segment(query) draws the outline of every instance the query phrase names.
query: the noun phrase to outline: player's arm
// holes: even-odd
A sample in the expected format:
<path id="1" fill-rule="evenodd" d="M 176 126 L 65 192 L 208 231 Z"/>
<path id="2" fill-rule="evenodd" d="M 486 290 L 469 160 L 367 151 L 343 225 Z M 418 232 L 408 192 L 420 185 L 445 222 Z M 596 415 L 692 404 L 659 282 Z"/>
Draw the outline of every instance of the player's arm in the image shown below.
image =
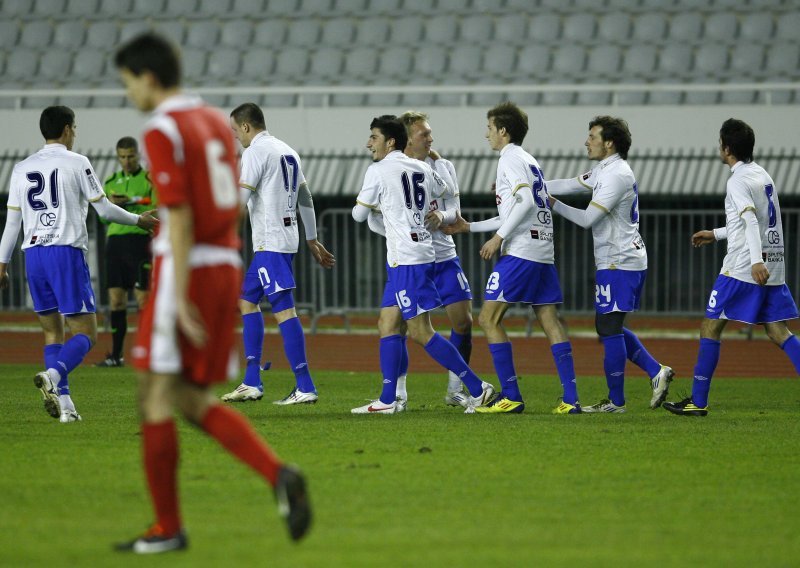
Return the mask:
<path id="1" fill-rule="evenodd" d="M 22 217 L 20 208 L 13 208 L 9 206 L 7 213 L 6 222 L 0 242 L 0 289 L 4 289 L 8 286 L 9 282 L 7 267 L 10 262 L 17 240 L 22 223 Z"/>
<path id="2" fill-rule="evenodd" d="M 134 225 L 144 230 L 151 231 L 157 227 L 158 221 L 153 215 L 153 211 L 148 211 L 139 215 L 129 212 L 109 201 L 104 195 L 89 202 L 101 218 L 107 221 L 127 225 Z"/>
<path id="3" fill-rule="evenodd" d="M 548 194 L 557 196 L 572 195 L 587 193 L 592 192 L 592 187 L 582 181 L 582 176 L 570 179 L 566 179 L 550 180 L 545 182 Z"/>
<path id="4" fill-rule="evenodd" d="M 569 206 L 551 197 L 550 196 L 549 201 L 552 210 L 568 220 L 584 228 L 590 228 L 610 212 L 605 207 L 593 201 L 589 205 L 585 210 Z"/>
<path id="5" fill-rule="evenodd" d="M 754 208 L 747 208 L 741 213 L 741 217 L 745 225 L 745 241 L 749 251 L 751 266 L 751 275 L 756 283 L 763 286 L 767 283 L 769 276 L 769 272 L 763 261 L 762 254 L 762 243 L 758 221 Z"/>
<path id="6" fill-rule="evenodd" d="M 526 184 L 520 184 L 515 189 L 512 195 L 513 201 L 509 214 L 498 229 L 496 233 L 482 247 L 480 251 L 480 256 L 485 260 L 489 260 L 500 250 L 503 240 L 520 226 L 524 221 L 526 216 L 535 209 L 535 205 L 532 192 L 530 186 Z"/>
<path id="7" fill-rule="evenodd" d="M 370 210 L 368 214 L 367 222 L 370 230 L 375 233 L 385 237 L 386 235 L 385 226 L 383 221 L 383 217 L 381 213 L 375 210 Z"/>
<path id="8" fill-rule="evenodd" d="M 692 245 L 696 248 L 718 241 L 727 239 L 727 227 L 721 227 L 710 230 L 702 230 L 693 234 L 691 239 Z"/>
<path id="9" fill-rule="evenodd" d="M 352 211 L 352 217 L 357 222 L 363 222 L 368 220 L 371 211 L 378 211 L 379 207 L 381 188 L 381 183 L 380 178 L 374 169 L 374 165 L 368 168 L 365 177 L 362 187 L 356 199 L 356 204 Z"/>
<path id="10" fill-rule="evenodd" d="M 303 223 L 307 244 L 316 261 L 322 266 L 326 268 L 332 268 L 335 264 L 335 258 L 333 254 L 327 250 L 317 238 L 316 219 L 312 196 L 307 183 L 303 182 L 298 188 L 298 202 L 297 202 L 299 214 Z"/>

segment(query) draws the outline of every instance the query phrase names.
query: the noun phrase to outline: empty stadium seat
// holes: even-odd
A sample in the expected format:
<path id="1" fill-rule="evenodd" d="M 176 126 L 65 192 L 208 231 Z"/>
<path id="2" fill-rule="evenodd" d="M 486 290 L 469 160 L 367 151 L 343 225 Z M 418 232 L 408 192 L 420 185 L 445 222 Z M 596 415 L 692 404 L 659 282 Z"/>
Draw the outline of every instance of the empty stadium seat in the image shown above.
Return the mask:
<path id="1" fill-rule="evenodd" d="M 327 48 L 316 52 L 311 58 L 311 64 L 308 76 L 309 81 L 320 84 L 333 78 L 339 77 L 343 68 L 344 60 L 342 52 L 336 49 Z"/>
<path id="2" fill-rule="evenodd" d="M 75 53 L 73 59 L 71 77 L 79 83 L 95 80 L 102 76 L 106 63 L 106 52 L 89 48 L 85 48 Z"/>
<path id="3" fill-rule="evenodd" d="M 492 45 L 496 45 L 501 42 L 507 44 L 516 45 L 518 46 L 523 44 L 527 41 L 528 19 L 517 14 L 506 14 L 498 16 L 495 20 L 494 33 L 495 42 Z"/>
<path id="4" fill-rule="evenodd" d="M 184 17 L 188 15 L 192 15 L 196 13 L 198 9 L 198 0 L 166 0 L 166 4 L 163 15 L 167 15 L 177 17 Z M 150 11 L 152 15 L 154 12 Z"/>
<path id="5" fill-rule="evenodd" d="M 311 19 L 302 19 L 292 21 L 288 27 L 286 40 L 288 44 L 307 48 L 316 47 L 320 38 L 320 25 L 318 21 Z"/>
<path id="6" fill-rule="evenodd" d="M 207 61 L 207 53 L 205 49 L 191 48 L 182 49 L 182 60 L 183 74 L 186 79 L 192 83 L 195 83 L 202 80 L 205 76 Z"/>
<path id="7" fill-rule="evenodd" d="M 467 12 L 470 6 L 470 0 L 438 0 L 436 7 L 437 12 L 442 13 L 457 13 L 461 14 Z M 500 2 L 494 2 L 495 6 Z"/>
<path id="8" fill-rule="evenodd" d="M 19 28 L 16 22 L 11 20 L 0 20 L 0 49 L 10 49 L 15 46 L 16 46 L 19 33 Z"/>
<path id="9" fill-rule="evenodd" d="M 19 40 L 19 45 L 27 48 L 38 49 L 45 49 L 50 43 L 53 31 L 51 25 L 47 22 L 36 21 L 30 22 L 23 26 Z"/>
<path id="10" fill-rule="evenodd" d="M 710 15 L 705 22 L 703 40 L 704 44 L 708 44 L 710 39 L 711 42 L 733 43 L 737 39 L 738 31 L 738 21 L 735 15 L 731 12 L 720 12 Z"/>
<path id="11" fill-rule="evenodd" d="M 184 41 L 185 46 L 195 48 L 201 48 L 212 49 L 216 45 L 218 36 L 220 29 L 216 22 L 208 20 L 194 22 L 187 24 L 187 29 Z"/>
<path id="12" fill-rule="evenodd" d="M 286 35 L 286 25 L 282 20 L 274 19 L 267 19 L 255 23 L 254 27 L 253 44 L 259 47 L 279 47 L 283 45 Z"/>
<path id="13" fill-rule="evenodd" d="M 770 45 L 767 51 L 767 56 L 765 68 L 765 72 L 769 74 L 798 77 L 798 60 L 800 56 L 800 44 L 788 43 L 777 43 Z"/>
<path id="14" fill-rule="evenodd" d="M 122 24 L 120 28 L 118 41 L 122 43 L 126 42 L 135 37 L 150 30 L 150 26 L 145 22 L 139 21 L 129 21 Z M 104 46 L 107 48 L 110 46 Z"/>
<path id="15" fill-rule="evenodd" d="M 236 79 L 238 75 L 241 64 L 241 51 L 231 48 L 217 48 L 210 51 L 207 73 L 210 79 L 225 80 Z"/>
<path id="16" fill-rule="evenodd" d="M 84 39 L 86 35 L 86 29 L 82 21 L 76 20 L 65 20 L 56 24 L 53 37 L 52 44 L 57 47 L 70 50 L 75 49 L 83 45 Z"/>
<path id="17" fill-rule="evenodd" d="M 288 47 L 278 53 L 276 60 L 275 74 L 283 78 L 290 78 L 296 81 L 304 75 L 308 67 L 309 57 L 308 49 L 298 47 Z"/>
<path id="18" fill-rule="evenodd" d="M 694 76 L 700 79 L 707 77 L 720 77 L 724 75 L 727 70 L 728 64 L 728 50 L 724 45 L 716 44 L 704 44 L 696 50 L 694 61 Z"/>
<path id="19" fill-rule="evenodd" d="M 493 29 L 493 19 L 488 15 L 475 15 L 462 18 L 460 25 L 459 37 L 461 42 L 472 44 L 478 43 L 483 44 L 489 42 L 492 37 Z"/>
<path id="20" fill-rule="evenodd" d="M 562 37 L 566 42 L 575 43 L 583 43 L 592 41 L 595 35 L 596 19 L 593 15 L 585 13 L 578 13 L 565 18 L 563 26 Z"/>
<path id="21" fill-rule="evenodd" d="M 5 76 L 13 80 L 20 80 L 25 79 L 29 80 L 35 76 L 38 68 L 38 56 L 33 50 L 17 50 L 9 53 L 6 63 Z"/>
<path id="22" fill-rule="evenodd" d="M 425 35 L 426 41 L 442 44 L 447 44 L 455 41 L 458 31 L 458 21 L 455 15 L 449 14 L 447 15 L 434 16 L 425 22 Z"/>
<path id="23" fill-rule="evenodd" d="M 762 13 L 743 14 L 741 18 L 740 35 L 740 39 L 750 42 L 766 43 L 771 41 L 774 28 L 774 22 L 772 13 Z"/>
<path id="24" fill-rule="evenodd" d="M 739 43 L 732 51 L 730 55 L 730 69 L 733 73 L 732 79 L 736 81 L 742 82 L 761 73 L 763 67 L 765 55 L 765 49 L 763 45 L 759 44 Z"/>
<path id="25" fill-rule="evenodd" d="M 610 42 L 625 42 L 630 38 L 632 29 L 632 21 L 629 15 L 619 12 L 613 12 L 600 17 L 598 24 L 598 36 L 603 40 Z"/>
<path id="26" fill-rule="evenodd" d="M 520 49 L 517 59 L 517 72 L 522 80 L 528 80 L 535 78 L 542 80 L 546 80 L 548 76 L 552 56 L 549 48 L 541 45 L 535 45 L 531 44 Z"/>
<path id="27" fill-rule="evenodd" d="M 245 83 L 259 85 L 268 83 L 275 61 L 274 51 L 266 48 L 255 48 L 248 51 L 242 62 L 241 77 Z"/>
<path id="28" fill-rule="evenodd" d="M 414 16 L 408 16 L 394 20 L 390 27 L 391 37 L 391 41 L 397 43 L 402 43 L 407 44 L 419 41 L 422 37 L 422 33 L 424 28 L 424 19 Z"/>
<path id="29" fill-rule="evenodd" d="M 428 45 L 421 48 L 415 52 L 415 58 L 414 71 L 428 77 L 437 79 L 441 78 L 447 63 L 447 52 L 440 46 L 434 46 Z"/>
<path id="30" fill-rule="evenodd" d="M 586 54 L 583 48 L 575 45 L 562 45 L 554 50 L 553 55 L 553 60 L 551 72 L 551 76 L 556 77 L 558 81 L 562 80 L 578 78 L 584 71 L 586 58 Z"/>
<path id="31" fill-rule="evenodd" d="M 337 18 L 330 19 L 324 23 L 322 30 L 322 43 L 326 45 L 349 47 L 352 43 L 355 32 L 355 27 L 351 18 Z"/>
<path id="32" fill-rule="evenodd" d="M 560 36 L 561 21 L 559 17 L 553 14 L 535 14 L 529 20 L 529 28 L 527 36 L 531 42 L 540 43 L 555 42 Z"/>
<path id="33" fill-rule="evenodd" d="M 4 0 L 2 4 L 2 12 L 5 17 L 14 17 L 25 16 L 31 13 L 31 10 L 34 4 L 29 0 Z"/>
<path id="34" fill-rule="evenodd" d="M 377 45 L 381 42 L 385 41 L 390 37 L 389 24 L 386 18 L 368 18 L 360 20 L 357 24 L 356 31 L 356 45 Z"/>
<path id="35" fill-rule="evenodd" d="M 646 91 L 629 91 L 624 91 L 612 92 L 612 101 L 621 106 L 629 106 L 644 105 L 647 99 L 647 95 Z M 626 77 L 623 82 L 627 85 L 643 82 L 643 79 Z"/>
<path id="36" fill-rule="evenodd" d="M 345 71 L 344 76 L 361 79 L 368 79 L 375 73 L 377 66 L 377 56 L 375 50 L 371 48 L 358 48 L 348 53 L 345 57 Z"/>
<path id="37" fill-rule="evenodd" d="M 126 16 L 137 19 L 146 18 L 155 14 L 160 15 L 166 12 L 165 7 L 166 0 L 133 0 L 132 6 Z M 116 15 L 120 16 L 121 14 Z"/>
<path id="38" fill-rule="evenodd" d="M 612 95 L 610 91 L 578 91 L 575 101 L 575 104 L 585 106 L 606 106 L 612 103 Z"/>
<path id="39" fill-rule="evenodd" d="M 100 0 L 98 9 L 101 16 L 112 16 L 117 17 L 129 13 L 131 9 L 132 0 Z"/>
<path id="40" fill-rule="evenodd" d="M 232 47 L 242 50 L 245 57 L 247 51 L 251 45 L 251 40 L 253 33 L 253 27 L 250 21 L 243 19 L 231 20 L 221 23 L 219 41 L 221 46 Z"/>
<path id="41" fill-rule="evenodd" d="M 666 46 L 660 51 L 658 65 L 658 69 L 662 77 L 673 78 L 682 78 L 688 75 L 692 65 L 692 49 L 687 45 L 679 43 L 674 43 Z"/>
<path id="42" fill-rule="evenodd" d="M 623 81 L 627 82 L 630 80 L 638 78 L 650 78 L 655 76 L 657 61 L 657 49 L 652 45 L 643 45 L 633 49 L 628 49 L 625 53 L 623 60 L 622 77 Z"/>
<path id="43" fill-rule="evenodd" d="M 672 91 L 666 90 L 668 91 L 658 91 L 649 93 L 648 104 L 667 105 L 678 105 L 682 103 L 684 96 L 682 91 L 676 90 Z M 680 85 L 680 82 L 673 79 L 658 79 L 655 83 L 663 86 Z"/>
<path id="44" fill-rule="evenodd" d="M 517 50 L 510 45 L 496 44 L 488 47 L 484 53 L 481 69 L 481 74 L 486 77 L 491 77 L 510 78 L 516 65 Z"/>
<path id="45" fill-rule="evenodd" d="M 649 43 L 661 41 L 665 36 L 668 24 L 666 16 L 661 13 L 644 13 L 635 18 L 633 26 L 633 40 L 637 42 L 644 42 Z"/>
<path id="46" fill-rule="evenodd" d="M 216 18 L 228 16 L 231 11 L 232 4 L 231 0 L 199 0 L 199 3 L 197 7 L 197 13 L 202 15 L 203 18 L 212 17 L 216 17 Z M 186 14 L 184 15 L 188 16 L 191 14 Z"/>
<path id="47" fill-rule="evenodd" d="M 707 105 L 718 104 L 720 97 L 720 92 L 715 90 L 716 91 L 689 91 L 684 94 L 684 104 L 699 105 Z M 692 85 L 698 85 L 702 84 L 718 86 L 720 82 L 714 79 L 703 79 L 701 80 L 694 80 Z"/>
<path id="48" fill-rule="evenodd" d="M 592 77 L 591 81 L 602 83 L 606 83 L 617 78 L 619 75 L 622 57 L 621 49 L 615 45 L 602 45 L 589 50 L 587 69 L 587 75 Z"/>
<path id="49" fill-rule="evenodd" d="M 236 17 L 250 18 L 257 17 L 264 13 L 265 4 L 265 0 L 233 0 L 231 10 L 231 14 Z"/>
<path id="50" fill-rule="evenodd" d="M 51 17 L 58 18 L 64 14 L 66 10 L 66 0 L 35 0 L 34 5 L 33 13 L 39 17 Z"/>
<path id="51" fill-rule="evenodd" d="M 155 31 L 167 38 L 175 44 L 180 46 L 184 44 L 184 36 L 185 32 L 183 23 L 181 21 L 172 19 L 165 19 L 155 23 Z"/>
<path id="52" fill-rule="evenodd" d="M 85 42 L 86 46 L 98 49 L 102 49 L 106 50 L 117 44 L 119 36 L 119 29 L 116 23 L 109 21 L 98 21 L 91 24 L 87 30 Z"/>
<path id="53" fill-rule="evenodd" d="M 798 29 L 800 29 L 800 12 L 796 11 L 787 13 L 779 15 L 781 16 L 777 19 L 777 28 L 773 39 L 778 40 L 793 41 L 797 41 L 798 33 Z"/>
<path id="54" fill-rule="evenodd" d="M 40 59 L 40 64 L 38 78 L 45 80 L 57 82 L 63 81 L 69 74 L 72 58 L 69 52 L 64 50 L 49 50 L 44 53 Z"/>
<path id="55" fill-rule="evenodd" d="M 451 53 L 447 69 L 448 85 L 451 78 L 472 79 L 480 78 L 481 59 L 484 49 L 478 45 L 465 45 L 456 50 Z"/>
<path id="56" fill-rule="evenodd" d="M 377 76 L 381 78 L 381 84 L 385 83 L 386 79 L 395 78 L 404 78 L 412 72 L 413 54 L 409 48 L 402 46 L 388 48 L 381 53 L 378 64 Z"/>
<path id="57" fill-rule="evenodd" d="M 670 21 L 669 32 L 669 38 L 676 43 L 697 42 L 702 39 L 702 20 L 695 12 L 681 12 L 673 16 Z"/>

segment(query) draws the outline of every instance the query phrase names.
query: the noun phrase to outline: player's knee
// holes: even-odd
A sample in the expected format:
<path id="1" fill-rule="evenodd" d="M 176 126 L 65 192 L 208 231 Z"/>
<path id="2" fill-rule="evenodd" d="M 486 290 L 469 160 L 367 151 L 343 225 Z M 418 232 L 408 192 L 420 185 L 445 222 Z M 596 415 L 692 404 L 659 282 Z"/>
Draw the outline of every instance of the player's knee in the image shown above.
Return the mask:
<path id="1" fill-rule="evenodd" d="M 787 339 L 792 335 L 787 326 L 778 324 L 768 324 L 764 326 L 767 335 L 771 341 L 780 347 L 784 344 Z"/>
<path id="2" fill-rule="evenodd" d="M 499 326 L 500 322 L 499 319 L 495 313 L 482 310 L 478 318 L 478 322 L 481 329 L 487 332 L 489 331 L 496 330 Z"/>
<path id="3" fill-rule="evenodd" d="M 260 307 L 259 305 L 240 298 L 239 303 L 239 310 L 242 315 L 246 315 L 251 313 L 255 313 L 260 311 Z"/>
<path id="4" fill-rule="evenodd" d="M 623 334 L 624 313 L 618 312 L 614 312 L 607 314 L 597 314 L 595 320 L 596 333 L 601 337 L 606 337 Z"/>

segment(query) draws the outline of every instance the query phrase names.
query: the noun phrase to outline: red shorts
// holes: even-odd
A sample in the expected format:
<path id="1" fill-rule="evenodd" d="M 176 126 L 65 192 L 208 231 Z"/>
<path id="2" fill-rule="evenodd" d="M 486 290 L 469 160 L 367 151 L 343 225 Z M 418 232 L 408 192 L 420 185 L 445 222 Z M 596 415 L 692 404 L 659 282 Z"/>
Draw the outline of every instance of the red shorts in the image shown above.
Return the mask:
<path id="1" fill-rule="evenodd" d="M 239 315 L 237 307 L 241 278 L 241 267 L 233 264 L 220 264 L 192 267 L 189 279 L 189 298 L 199 311 L 207 333 L 207 344 L 199 349 L 192 346 L 178 330 L 174 297 L 174 279 L 172 258 L 156 257 L 152 272 L 151 293 L 140 319 L 136 343 L 132 353 L 134 366 L 138 369 L 161 374 L 179 374 L 191 382 L 204 385 L 226 381 L 234 343 L 234 330 Z"/>

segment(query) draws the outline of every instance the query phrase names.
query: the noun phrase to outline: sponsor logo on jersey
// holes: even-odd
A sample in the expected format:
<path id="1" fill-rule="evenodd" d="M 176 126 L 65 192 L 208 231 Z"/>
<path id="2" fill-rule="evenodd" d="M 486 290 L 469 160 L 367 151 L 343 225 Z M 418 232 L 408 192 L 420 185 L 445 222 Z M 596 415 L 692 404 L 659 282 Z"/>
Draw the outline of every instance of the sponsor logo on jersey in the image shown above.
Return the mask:
<path id="1" fill-rule="evenodd" d="M 85 172 L 92 188 L 96 192 L 102 192 L 102 191 L 92 172 L 91 168 L 86 168 Z"/>
<path id="2" fill-rule="evenodd" d="M 544 225 L 550 225 L 552 221 L 550 212 L 546 211 L 539 211 L 537 214 L 537 218 L 540 223 Z"/>
<path id="3" fill-rule="evenodd" d="M 581 175 L 581 179 L 584 181 L 587 181 L 591 176 L 591 172 L 588 172 Z"/>
<path id="4" fill-rule="evenodd" d="M 535 229 L 530 230 L 532 240 L 533 239 L 541 240 L 551 242 L 553 241 L 553 235 L 552 233 L 539 230 Z"/>
<path id="5" fill-rule="evenodd" d="M 429 208 L 431 211 L 438 210 L 438 200 L 432 200 L 430 203 Z"/>
<path id="6" fill-rule="evenodd" d="M 632 243 L 632 247 L 637 250 L 642 250 L 645 248 L 645 244 L 641 236 L 636 236 L 638 237 L 635 237 Z"/>
<path id="7" fill-rule="evenodd" d="M 779 232 L 774 230 L 771 230 L 767 232 L 767 240 L 769 244 L 779 244 L 780 242 L 780 236 Z"/>
<path id="8" fill-rule="evenodd" d="M 46 212 L 40 215 L 39 220 L 41 225 L 46 227 L 50 227 L 54 225 L 56 220 L 56 216 L 54 213 Z"/>
<path id="9" fill-rule="evenodd" d="M 784 253 L 780 251 L 778 252 L 772 252 L 762 253 L 762 257 L 766 263 L 779 263 L 784 262 Z"/>
<path id="10" fill-rule="evenodd" d="M 427 241 L 430 237 L 430 233 L 424 232 L 411 232 L 410 234 L 412 241 L 417 242 L 422 242 Z"/>

